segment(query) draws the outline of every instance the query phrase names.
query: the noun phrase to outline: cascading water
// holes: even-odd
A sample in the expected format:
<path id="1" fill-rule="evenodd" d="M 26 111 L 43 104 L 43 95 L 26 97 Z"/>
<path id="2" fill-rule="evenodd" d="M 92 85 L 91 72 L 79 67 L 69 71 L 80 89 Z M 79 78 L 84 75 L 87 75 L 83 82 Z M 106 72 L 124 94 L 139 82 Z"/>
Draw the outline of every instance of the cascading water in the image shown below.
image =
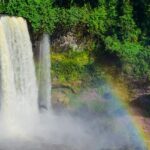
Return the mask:
<path id="1" fill-rule="evenodd" d="M 41 39 L 40 44 L 40 50 L 38 64 L 38 70 L 37 74 L 38 74 L 39 92 L 39 104 L 40 108 L 49 110 L 50 108 L 50 97 L 51 93 L 50 89 L 51 91 L 50 76 L 50 48 L 49 50 L 50 46 L 49 37 L 47 34 L 44 34 Z"/>
<path id="2" fill-rule="evenodd" d="M 32 47 L 29 35 L 27 26 L 26 21 L 22 18 L 10 17 L 6 16 L 0 18 L 0 77 L 1 85 L 0 83 L 1 95 L 1 115 L 5 123 L 5 125 L 8 125 L 12 127 L 17 123 L 19 122 L 20 118 L 30 118 L 38 113 L 38 103 L 37 99 L 38 95 L 38 90 L 36 80 L 35 70 L 33 58 Z"/>

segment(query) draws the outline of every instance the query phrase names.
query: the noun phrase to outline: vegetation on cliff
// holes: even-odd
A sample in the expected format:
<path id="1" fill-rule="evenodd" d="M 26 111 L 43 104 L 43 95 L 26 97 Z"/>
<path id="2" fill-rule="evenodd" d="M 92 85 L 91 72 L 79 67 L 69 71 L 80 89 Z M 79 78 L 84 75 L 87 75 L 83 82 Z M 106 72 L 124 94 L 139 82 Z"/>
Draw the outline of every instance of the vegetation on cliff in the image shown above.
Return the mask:
<path id="1" fill-rule="evenodd" d="M 7 0 L 0 4 L 0 12 L 4 14 L 19 16 L 26 18 L 31 25 L 35 32 L 47 32 L 52 35 L 58 31 L 60 31 L 64 33 L 70 31 L 75 30 L 85 31 L 85 34 L 82 36 L 89 36 L 93 42 L 93 46 L 90 47 L 89 52 L 82 52 L 91 54 L 87 57 L 92 57 L 96 60 L 94 61 L 101 60 L 108 57 L 111 58 L 115 56 L 115 59 L 112 59 L 112 63 L 114 63 L 117 67 L 119 66 L 122 71 L 127 74 L 137 77 L 149 79 L 150 77 L 150 47 L 149 49 L 150 41 L 150 33 L 149 29 L 150 21 L 150 0 L 82 0 L 17 0 Z M 84 58 L 82 64 L 76 60 L 78 56 L 83 55 L 82 53 L 75 57 L 73 52 L 71 58 L 69 54 L 61 54 L 56 58 L 57 55 L 52 57 L 53 63 L 55 67 L 53 67 L 53 71 L 59 75 L 60 73 L 65 75 L 66 80 L 77 78 L 79 73 L 83 73 L 84 68 L 89 62 L 84 63 Z M 57 60 L 60 57 L 64 59 Z"/>

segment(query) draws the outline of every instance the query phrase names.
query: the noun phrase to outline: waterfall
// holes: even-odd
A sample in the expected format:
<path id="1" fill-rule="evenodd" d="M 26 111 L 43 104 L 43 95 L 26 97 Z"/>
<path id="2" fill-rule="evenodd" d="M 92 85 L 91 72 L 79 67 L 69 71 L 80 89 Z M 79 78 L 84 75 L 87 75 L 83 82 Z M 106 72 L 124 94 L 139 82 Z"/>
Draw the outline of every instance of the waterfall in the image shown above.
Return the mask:
<path id="1" fill-rule="evenodd" d="M 51 91 L 50 76 L 50 48 L 49 50 L 50 46 L 49 37 L 47 34 L 43 34 L 43 35 L 40 42 L 40 50 L 38 64 L 39 64 L 38 67 L 38 72 L 39 94 L 39 104 L 40 108 L 49 110 L 50 108 L 50 96 Z"/>
<path id="2" fill-rule="evenodd" d="M 50 85 L 50 69 L 49 38 L 47 34 L 43 35 L 40 41 L 40 45 L 39 58 L 37 64 L 37 75 L 38 79 L 36 78 L 35 67 L 33 57 L 32 46 L 29 35 L 26 21 L 22 18 L 12 17 L 4 16 L 6 17 L 0 17 L 0 149 L 7 150 L 21 150 L 46 150 L 53 149 L 57 150 L 64 149 L 66 150 L 71 149 L 82 150 L 84 149 L 89 150 L 116 149 L 114 150 L 121 149 L 144 150 L 143 143 L 141 143 L 136 131 L 133 126 L 129 116 L 117 99 L 108 87 L 104 87 L 104 93 L 100 95 L 99 88 L 98 90 L 93 88 L 82 94 L 78 98 L 91 102 L 91 98 L 93 101 L 92 109 L 96 107 L 96 111 L 91 111 L 89 106 L 88 110 L 86 109 L 73 111 L 69 116 L 68 111 L 62 112 L 62 115 L 53 112 L 49 113 L 39 113 L 39 108 L 43 108 L 49 110 L 51 106 L 50 99 L 51 86 Z M 104 108 L 97 105 L 98 104 L 95 98 Z M 81 105 L 85 101 L 81 101 Z"/>
<path id="3" fill-rule="evenodd" d="M 23 18 L 19 17 L 18 18 L 5 16 L 0 18 L 0 95 L 1 111 L 1 115 L 6 125 L 12 126 L 22 118 L 33 118 L 31 117 L 38 113 L 38 89 L 36 81 L 35 68 L 33 58 L 32 46 L 29 35 L 26 21 Z"/>

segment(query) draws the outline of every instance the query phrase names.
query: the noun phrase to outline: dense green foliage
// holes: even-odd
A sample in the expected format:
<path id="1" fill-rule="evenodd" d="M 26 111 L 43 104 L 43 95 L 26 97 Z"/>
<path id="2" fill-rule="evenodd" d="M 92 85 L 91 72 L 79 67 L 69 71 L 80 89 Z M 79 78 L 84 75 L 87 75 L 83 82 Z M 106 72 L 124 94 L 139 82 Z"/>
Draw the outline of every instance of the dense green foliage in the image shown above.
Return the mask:
<path id="1" fill-rule="evenodd" d="M 68 53 L 62 53 L 64 54 L 54 53 L 52 55 L 52 76 L 53 76 L 59 80 L 59 81 L 64 82 L 71 81 L 75 81 L 82 78 L 82 74 L 84 74 L 86 66 L 89 64 L 88 55 L 88 53 L 86 52 L 75 52 L 71 51 Z"/>
<path id="2" fill-rule="evenodd" d="M 49 0 L 14 0 L 10 0 L 9 2 L 4 4 L 4 8 L 2 12 L 6 14 L 12 15 L 15 16 L 21 16 L 25 18 L 30 22 L 32 26 L 35 31 L 47 32 L 51 33 L 54 29 L 56 21 L 57 23 L 56 9 L 52 8 L 52 2 Z"/>
<path id="3" fill-rule="evenodd" d="M 109 55 L 117 56 L 118 59 L 114 60 L 121 62 L 121 69 L 128 74 L 143 78 L 150 78 L 150 47 L 149 49 L 150 41 L 150 33 L 149 29 L 150 23 L 150 0 L 7 0 L 0 4 L 0 12 L 6 14 L 10 15 L 21 16 L 27 19 L 32 26 L 35 32 L 47 32 L 53 35 L 53 32 L 61 29 L 65 32 L 78 28 L 80 26 L 80 30 L 85 30 L 91 38 L 95 39 L 96 46 L 91 50 L 94 56 L 95 52 L 97 59 L 101 60 L 101 57 Z M 64 72 L 67 78 L 69 72 L 65 66 L 70 66 L 72 74 L 76 78 L 79 71 L 82 72 L 83 68 L 72 60 L 68 58 L 68 60 L 65 59 L 63 63 L 59 61 L 54 65 L 57 65 L 55 72 L 59 73 L 62 68 L 66 68 Z M 79 70 L 77 72 L 74 70 Z"/>

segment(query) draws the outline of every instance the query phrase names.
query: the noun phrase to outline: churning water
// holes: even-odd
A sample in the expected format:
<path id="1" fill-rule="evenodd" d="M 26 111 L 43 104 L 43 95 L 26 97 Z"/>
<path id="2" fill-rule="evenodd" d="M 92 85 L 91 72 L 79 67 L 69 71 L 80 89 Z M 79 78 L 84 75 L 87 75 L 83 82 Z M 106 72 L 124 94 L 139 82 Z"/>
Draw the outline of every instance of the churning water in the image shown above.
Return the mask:
<path id="1" fill-rule="evenodd" d="M 77 150 L 145 150 L 140 140 L 138 139 L 138 135 L 131 123 L 128 115 L 122 111 L 118 111 L 120 115 L 113 114 L 114 100 L 109 101 L 109 104 L 112 104 L 111 107 L 105 108 L 105 112 L 98 114 L 82 110 L 76 113 L 71 114 L 67 112 L 62 112 L 62 114 L 56 114 L 52 111 L 49 111 L 50 107 L 50 77 L 49 70 L 50 66 L 49 57 L 49 40 L 47 35 L 44 35 L 41 40 L 40 49 L 40 69 L 38 73 L 39 82 L 37 83 L 33 58 L 32 46 L 29 35 L 26 22 L 23 18 L 10 17 L 6 16 L 0 18 L 0 150 Z M 41 107 L 48 110 L 47 112 L 41 112 L 39 111 Z M 103 97 L 103 100 L 112 98 L 108 98 Z"/>

